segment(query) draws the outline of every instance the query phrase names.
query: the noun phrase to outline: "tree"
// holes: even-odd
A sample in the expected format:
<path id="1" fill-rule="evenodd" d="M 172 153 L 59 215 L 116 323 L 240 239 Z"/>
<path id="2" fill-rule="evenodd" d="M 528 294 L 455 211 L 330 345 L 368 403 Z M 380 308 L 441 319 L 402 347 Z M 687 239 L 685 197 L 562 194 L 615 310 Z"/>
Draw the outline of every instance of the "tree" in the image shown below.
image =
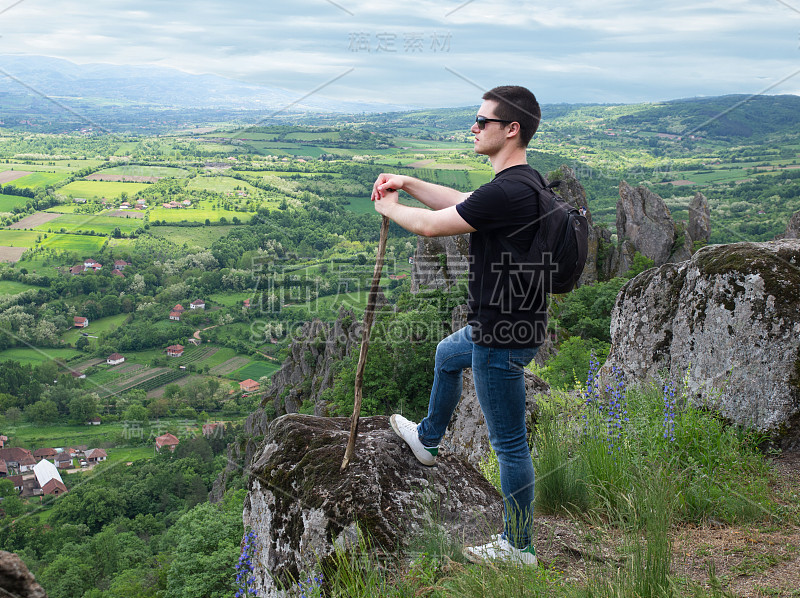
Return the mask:
<path id="1" fill-rule="evenodd" d="M 5 417 L 9 424 L 16 425 L 20 420 L 22 416 L 22 411 L 17 407 L 12 406 L 7 409 L 5 413 Z"/>
<path id="2" fill-rule="evenodd" d="M 33 404 L 32 404 L 25 408 L 25 416 L 30 422 L 38 424 L 43 424 L 55 422 L 58 419 L 59 415 L 56 403 L 50 400 L 40 400 Z"/>
<path id="3" fill-rule="evenodd" d="M 71 421 L 79 424 L 90 420 L 98 415 L 97 400 L 91 394 L 83 394 L 72 398 L 69 404 L 69 412 Z"/>

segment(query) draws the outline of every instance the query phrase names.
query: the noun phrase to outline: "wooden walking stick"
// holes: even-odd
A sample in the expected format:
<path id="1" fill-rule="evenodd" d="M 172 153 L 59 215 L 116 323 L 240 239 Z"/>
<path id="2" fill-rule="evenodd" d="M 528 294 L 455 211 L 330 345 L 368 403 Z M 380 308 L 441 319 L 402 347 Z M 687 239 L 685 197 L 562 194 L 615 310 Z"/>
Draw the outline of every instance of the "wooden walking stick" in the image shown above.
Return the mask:
<path id="1" fill-rule="evenodd" d="M 371 331 L 383 265 L 390 219 L 383 215 L 380 232 L 380 237 L 373 277 L 368 297 L 368 301 L 365 313 L 359 359 L 356 370 L 354 408 L 351 420 L 350 436 L 340 470 L 344 471 L 353 456 L 357 434 L 362 398 L 362 389 L 364 372 L 369 344 Z"/>

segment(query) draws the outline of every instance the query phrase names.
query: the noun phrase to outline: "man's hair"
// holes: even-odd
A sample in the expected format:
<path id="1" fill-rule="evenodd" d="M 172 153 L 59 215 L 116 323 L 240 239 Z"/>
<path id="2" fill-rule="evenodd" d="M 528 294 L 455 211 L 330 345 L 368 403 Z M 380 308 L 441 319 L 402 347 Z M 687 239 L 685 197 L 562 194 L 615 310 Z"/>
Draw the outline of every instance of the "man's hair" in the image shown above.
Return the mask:
<path id="1" fill-rule="evenodd" d="M 497 119 L 513 122 L 518 122 L 520 126 L 520 134 L 519 139 L 522 147 L 526 147 L 537 130 L 541 119 L 541 109 L 533 93 L 523 86 L 500 86 L 487 91 L 481 99 L 497 102 L 496 115 Z"/>

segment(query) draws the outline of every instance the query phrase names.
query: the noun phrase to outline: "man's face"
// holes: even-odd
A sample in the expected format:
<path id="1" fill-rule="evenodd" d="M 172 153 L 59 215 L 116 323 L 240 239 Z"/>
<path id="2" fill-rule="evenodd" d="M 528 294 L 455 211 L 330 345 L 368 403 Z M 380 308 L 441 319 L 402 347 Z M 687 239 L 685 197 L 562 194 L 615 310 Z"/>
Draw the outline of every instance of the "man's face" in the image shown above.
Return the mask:
<path id="1" fill-rule="evenodd" d="M 474 146 L 474 150 L 477 154 L 481 154 L 490 156 L 494 155 L 500 151 L 507 141 L 506 137 L 507 127 L 507 123 L 493 121 L 485 123 L 485 128 L 480 130 L 477 123 L 474 123 L 471 128 L 471 132 L 475 135 Z M 497 119 L 495 111 L 497 106 L 497 102 L 493 100 L 485 100 L 481 105 L 478 111 L 477 115 L 482 116 L 488 119 Z"/>

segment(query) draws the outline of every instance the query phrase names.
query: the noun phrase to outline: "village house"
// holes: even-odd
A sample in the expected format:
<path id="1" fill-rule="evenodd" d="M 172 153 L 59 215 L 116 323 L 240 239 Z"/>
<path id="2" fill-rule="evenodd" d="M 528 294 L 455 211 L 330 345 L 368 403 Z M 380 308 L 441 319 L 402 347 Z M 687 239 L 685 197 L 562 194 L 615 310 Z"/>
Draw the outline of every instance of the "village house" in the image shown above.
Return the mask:
<path id="1" fill-rule="evenodd" d="M 211 437 L 216 435 L 220 433 L 224 428 L 224 424 L 220 423 L 207 423 L 202 425 L 202 432 L 203 436 L 207 437 Z M 216 432 L 219 428 L 220 432 Z"/>
<path id="2" fill-rule="evenodd" d="M 70 370 L 70 373 L 73 378 L 84 379 L 86 378 L 86 374 L 76 370 Z"/>
<path id="3" fill-rule="evenodd" d="M 0 448 L 0 460 L 4 461 L 7 465 L 7 469 L 9 473 L 14 470 L 21 474 L 31 470 L 36 463 L 36 460 L 30 451 L 26 449 L 18 447 Z"/>
<path id="4" fill-rule="evenodd" d="M 172 311 L 181 312 L 185 311 L 185 308 L 180 304 L 176 304 L 172 309 Z"/>
<path id="5" fill-rule="evenodd" d="M 13 475 L 8 478 L 12 483 L 14 485 L 14 489 L 19 492 L 22 492 L 24 485 L 23 479 L 24 479 L 22 475 Z"/>
<path id="6" fill-rule="evenodd" d="M 125 357 L 118 353 L 113 353 L 107 357 L 107 365 L 117 365 L 122 363 L 125 361 Z"/>
<path id="7" fill-rule="evenodd" d="M 130 203 L 126 201 L 121 203 L 120 206 L 121 209 L 129 209 L 131 208 L 131 204 Z"/>
<path id="8" fill-rule="evenodd" d="M 67 489 L 55 465 L 46 459 L 42 459 L 34 468 L 34 472 L 37 484 L 40 489 L 42 494 L 47 495 L 59 495 L 67 492 Z"/>
<path id="9" fill-rule="evenodd" d="M 68 469 L 72 467 L 72 457 L 69 451 L 66 450 L 59 453 L 55 456 L 54 461 L 55 466 L 59 469 Z"/>
<path id="10" fill-rule="evenodd" d="M 82 458 L 84 455 L 84 453 L 87 449 L 87 445 L 77 445 L 79 446 L 66 448 L 65 451 L 72 459 L 78 458 Z"/>
<path id="11" fill-rule="evenodd" d="M 125 278 L 124 274 L 121 271 L 117 269 L 113 269 L 111 273 L 115 276 Z"/>
<path id="12" fill-rule="evenodd" d="M 121 271 L 122 270 L 127 266 L 130 264 L 126 261 L 122 260 L 115 260 L 114 264 L 114 268 Z"/>
<path id="13" fill-rule="evenodd" d="M 85 425 L 101 425 L 102 421 L 100 417 L 95 417 L 90 419 L 85 422 Z"/>
<path id="14" fill-rule="evenodd" d="M 107 453 L 102 449 L 90 449 L 85 452 L 85 457 L 86 461 L 90 464 L 95 464 L 107 460 Z"/>
<path id="15" fill-rule="evenodd" d="M 8 476 L 9 471 L 8 470 L 8 466 L 5 460 L 0 460 L 0 478 L 4 478 Z"/>
<path id="16" fill-rule="evenodd" d="M 244 392 L 253 392 L 258 390 L 260 386 L 259 383 L 251 379 L 248 379 L 243 381 L 239 382 L 240 389 Z"/>
<path id="17" fill-rule="evenodd" d="M 245 299 L 243 302 L 243 306 L 245 309 L 249 309 L 251 306 L 251 304 L 250 299 Z"/>
<path id="18" fill-rule="evenodd" d="M 80 265 L 76 265 L 70 268 L 69 270 L 70 274 L 74 276 L 82 274 L 85 268 L 81 263 Z"/>
<path id="19" fill-rule="evenodd" d="M 41 461 L 43 459 L 53 459 L 57 455 L 57 451 L 52 448 L 40 448 L 33 451 L 33 455 L 37 462 Z"/>
<path id="20" fill-rule="evenodd" d="M 205 308 L 205 302 L 202 300 L 198 299 L 190 303 L 190 309 L 200 309 L 204 310 Z"/>
<path id="21" fill-rule="evenodd" d="M 89 258 L 84 261 L 84 270 L 91 269 L 95 271 L 102 268 L 102 264 L 98 263 L 96 260 Z"/>
<path id="22" fill-rule="evenodd" d="M 168 356 L 173 357 L 179 357 L 183 355 L 184 350 L 184 346 L 180 345 L 174 345 L 167 347 L 166 351 Z"/>
<path id="23" fill-rule="evenodd" d="M 191 206 L 191 201 L 189 200 L 184 200 L 180 203 L 182 203 L 182 205 L 187 207 Z"/>
<path id="24" fill-rule="evenodd" d="M 178 438 L 170 433 L 165 434 L 160 436 L 155 439 L 155 443 L 156 451 L 159 452 L 162 448 L 167 447 L 173 453 L 179 442 Z"/>
<path id="25" fill-rule="evenodd" d="M 0 435 L 0 449 L 4 448 L 5 442 L 7 442 L 8 441 L 8 437 L 4 435 Z"/>
<path id="26" fill-rule="evenodd" d="M 88 318 L 75 316 L 73 319 L 75 327 L 79 327 L 83 328 L 88 327 L 89 323 L 89 322 Z"/>
<path id="27" fill-rule="evenodd" d="M 169 315 L 169 319 L 172 320 L 176 321 L 180 321 L 181 316 L 181 312 L 177 311 L 171 311 Z"/>
<path id="28" fill-rule="evenodd" d="M 84 198 L 74 198 L 73 201 L 75 203 L 85 204 L 88 201 Z"/>

